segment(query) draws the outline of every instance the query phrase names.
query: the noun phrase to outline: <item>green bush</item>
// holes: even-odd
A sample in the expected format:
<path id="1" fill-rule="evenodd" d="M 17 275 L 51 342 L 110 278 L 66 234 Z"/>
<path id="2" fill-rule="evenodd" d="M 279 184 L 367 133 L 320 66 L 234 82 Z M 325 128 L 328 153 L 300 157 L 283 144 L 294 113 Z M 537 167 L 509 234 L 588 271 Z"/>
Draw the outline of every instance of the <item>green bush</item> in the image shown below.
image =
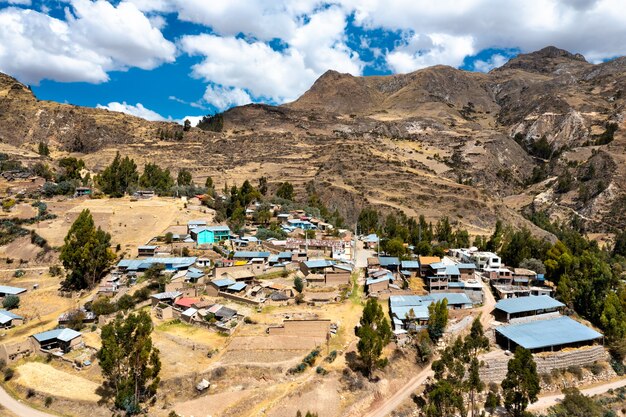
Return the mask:
<path id="1" fill-rule="evenodd" d="M 332 363 L 336 358 L 338 354 L 336 350 L 334 350 L 329 353 L 329 354 L 325 359 L 324 358 L 325 362 Z"/>
<path id="2" fill-rule="evenodd" d="M 13 309 L 19 307 L 20 301 L 19 297 L 14 295 L 7 295 L 4 299 L 2 303 L 3 307 L 7 310 Z"/>
<path id="3" fill-rule="evenodd" d="M 14 370 L 11 368 L 6 368 L 4 371 L 4 380 L 7 381 L 11 380 L 13 378 L 14 374 Z"/>

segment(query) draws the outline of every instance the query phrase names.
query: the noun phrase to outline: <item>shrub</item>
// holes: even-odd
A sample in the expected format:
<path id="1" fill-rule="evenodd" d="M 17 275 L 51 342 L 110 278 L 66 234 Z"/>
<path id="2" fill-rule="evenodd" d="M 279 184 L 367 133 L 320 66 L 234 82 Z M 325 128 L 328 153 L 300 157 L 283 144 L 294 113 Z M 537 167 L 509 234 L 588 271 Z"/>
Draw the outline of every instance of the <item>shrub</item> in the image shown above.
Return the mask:
<path id="1" fill-rule="evenodd" d="M 60 266 L 58 265 L 51 265 L 49 268 L 49 274 L 54 277 L 59 276 L 62 274 L 62 270 Z"/>
<path id="2" fill-rule="evenodd" d="M 45 399 L 44 404 L 46 408 L 49 408 L 51 404 L 52 406 L 53 401 L 53 398 L 49 396 L 48 395 Z"/>
<path id="3" fill-rule="evenodd" d="M 150 298 L 150 293 L 151 295 L 150 289 L 146 287 L 145 287 L 136 291 L 133 295 L 133 297 L 136 303 L 139 303 L 144 301 Z"/>
<path id="4" fill-rule="evenodd" d="M 19 307 L 20 301 L 19 297 L 14 295 L 7 295 L 4 299 L 2 303 L 3 307 L 8 310 L 12 309 L 17 308 Z"/>
<path id="5" fill-rule="evenodd" d="M 325 375 L 329 372 L 323 368 L 324 367 L 318 366 L 316 369 L 316 373 L 321 375 Z"/>
<path id="6" fill-rule="evenodd" d="M 25 271 L 21 269 L 16 269 L 14 273 L 14 277 L 19 278 L 25 275 Z"/>
<path id="7" fill-rule="evenodd" d="M 316 360 L 320 353 L 319 349 L 316 349 L 312 351 L 303 359 L 303 363 L 307 364 L 308 366 L 312 366 L 314 365 Z"/>
<path id="8" fill-rule="evenodd" d="M 127 294 L 123 294 L 118 300 L 116 304 L 117 308 L 117 310 L 126 311 L 130 310 L 131 309 L 135 306 L 135 303 L 134 298 Z"/>
<path id="9" fill-rule="evenodd" d="M 568 372 L 576 376 L 578 380 L 581 380 L 583 377 L 583 371 L 581 367 L 579 366 L 571 366 L 567 368 L 567 370 Z"/>
<path id="10" fill-rule="evenodd" d="M 5 369 L 6 365 L 6 361 L 4 359 L 0 359 L 0 371 L 3 371 Z"/>
<path id="11" fill-rule="evenodd" d="M 212 379 L 217 379 L 223 377 L 226 373 L 226 368 L 220 366 L 212 370 Z"/>
<path id="12" fill-rule="evenodd" d="M 103 315 L 113 314 L 116 310 L 116 306 L 112 303 L 108 297 L 101 297 L 92 302 L 91 309 L 97 316 Z"/>
<path id="13" fill-rule="evenodd" d="M 14 370 L 11 368 L 6 368 L 4 371 L 4 380 L 7 381 L 11 380 L 13 378 L 14 374 Z"/>
<path id="14" fill-rule="evenodd" d="M 288 370 L 288 374 L 292 374 L 301 373 L 307 368 L 307 364 L 303 363 L 301 363 L 296 366 Z"/>
<path id="15" fill-rule="evenodd" d="M 337 355 L 337 351 L 335 350 L 334 350 L 329 353 L 329 354 L 325 359 L 324 358 L 325 362 L 331 363 L 336 359 Z"/>
<path id="16" fill-rule="evenodd" d="M 28 398 L 32 398 L 36 394 L 34 389 L 30 388 L 27 390 L 26 397 Z"/>

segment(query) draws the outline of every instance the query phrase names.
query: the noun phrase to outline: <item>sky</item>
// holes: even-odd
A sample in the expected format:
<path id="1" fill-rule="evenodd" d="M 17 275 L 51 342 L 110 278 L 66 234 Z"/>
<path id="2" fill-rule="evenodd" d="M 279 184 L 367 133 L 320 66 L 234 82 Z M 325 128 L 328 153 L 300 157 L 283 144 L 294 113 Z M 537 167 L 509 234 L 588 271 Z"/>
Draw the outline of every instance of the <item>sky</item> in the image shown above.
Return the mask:
<path id="1" fill-rule="evenodd" d="M 626 54 L 626 0 L 616 0 L 215 0 L 0 0 L 0 70 L 31 86 L 38 98 L 129 113 L 151 120 L 191 120 L 194 125 L 200 117 L 252 102 L 280 104 L 294 100 L 307 90 L 320 75 L 330 69 L 355 75 L 371 75 L 405 73 L 440 64 L 471 71 L 487 72 L 520 53 L 530 52 L 551 45 L 584 55 L 591 62 L 600 62 Z"/>

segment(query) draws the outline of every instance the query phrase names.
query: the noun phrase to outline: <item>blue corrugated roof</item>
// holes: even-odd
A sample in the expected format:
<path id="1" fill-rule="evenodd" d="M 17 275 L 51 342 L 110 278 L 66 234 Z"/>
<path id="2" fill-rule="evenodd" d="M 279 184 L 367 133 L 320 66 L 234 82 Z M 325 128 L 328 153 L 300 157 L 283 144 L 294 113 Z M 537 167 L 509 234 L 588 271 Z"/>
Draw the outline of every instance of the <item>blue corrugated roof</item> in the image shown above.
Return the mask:
<path id="1" fill-rule="evenodd" d="M 399 266 L 400 262 L 399 258 L 395 257 L 379 257 L 379 262 L 381 266 Z"/>
<path id="2" fill-rule="evenodd" d="M 17 287 L 8 286 L 0 285 L 0 293 L 6 294 L 17 295 L 22 293 L 26 291 L 26 289 Z"/>
<path id="3" fill-rule="evenodd" d="M 57 339 L 65 342 L 69 342 L 77 337 L 81 336 L 81 333 L 71 329 L 67 328 L 63 329 L 56 329 L 32 335 L 39 342 L 45 342 L 50 340 Z"/>
<path id="4" fill-rule="evenodd" d="M 418 261 L 404 260 L 401 263 L 401 267 L 404 269 L 419 269 L 419 263 Z"/>
<path id="5" fill-rule="evenodd" d="M 0 324 L 5 324 L 9 322 L 14 319 L 22 319 L 24 318 L 20 316 L 8 311 L 4 310 L 0 310 Z"/>
<path id="6" fill-rule="evenodd" d="M 287 259 L 287 257 L 290 261 L 293 255 L 292 252 L 288 251 L 284 251 L 286 252 L 281 252 L 277 255 L 279 259 Z"/>
<path id="7" fill-rule="evenodd" d="M 425 320 L 429 318 L 428 306 L 432 303 L 428 302 L 420 305 L 410 306 L 394 306 L 392 309 L 392 314 L 396 317 L 402 320 L 407 319 L 410 314 L 411 309 L 416 319 Z"/>
<path id="8" fill-rule="evenodd" d="M 211 282 L 218 287 L 227 287 L 232 285 L 235 284 L 236 281 L 229 279 L 218 279 L 220 280 L 215 280 Z"/>
<path id="9" fill-rule="evenodd" d="M 237 282 L 237 283 L 231 285 L 226 289 L 234 291 L 239 291 L 243 290 L 247 286 L 245 283 L 241 282 Z"/>
<path id="10" fill-rule="evenodd" d="M 460 269 L 476 269 L 476 265 L 473 263 L 460 263 L 455 266 Z"/>
<path id="11" fill-rule="evenodd" d="M 568 317 L 562 317 L 546 320 L 539 320 L 526 323 L 496 327 L 497 332 L 519 345 L 527 349 L 536 349 L 548 347 L 595 340 L 603 336 L 594 330 Z"/>
<path id="12" fill-rule="evenodd" d="M 472 303 L 468 296 L 463 293 L 432 293 L 425 297 L 427 297 L 435 301 L 440 301 L 447 298 L 448 305 L 471 305 Z"/>
<path id="13" fill-rule="evenodd" d="M 386 276 L 382 276 L 384 277 L 376 278 L 367 278 L 366 281 L 366 285 L 370 285 L 382 282 L 389 281 L 389 278 Z"/>
<path id="14" fill-rule="evenodd" d="M 152 295 L 152 298 L 159 299 L 157 300 L 170 299 L 174 299 L 178 297 L 182 296 L 182 293 L 178 291 L 172 291 L 168 292 L 164 292 Z"/>
<path id="15" fill-rule="evenodd" d="M 263 259 L 269 258 L 270 254 L 269 252 L 262 252 L 242 251 L 238 251 L 234 253 L 233 258 L 242 258 L 246 259 L 257 258 L 265 258 Z"/>
<path id="16" fill-rule="evenodd" d="M 449 276 L 456 276 L 460 275 L 460 273 L 459 268 L 455 265 L 446 265 L 445 270 L 445 274 Z"/>
<path id="17" fill-rule="evenodd" d="M 510 314 L 540 310 L 559 308 L 564 306 L 564 304 L 546 295 L 539 296 L 530 296 L 504 299 L 500 300 L 496 303 L 495 308 Z"/>
<path id="18" fill-rule="evenodd" d="M 304 261 L 304 263 L 307 267 L 311 269 L 316 268 L 324 268 L 332 266 L 335 264 L 334 261 L 326 260 L 320 259 L 322 260 L 312 260 Z"/>

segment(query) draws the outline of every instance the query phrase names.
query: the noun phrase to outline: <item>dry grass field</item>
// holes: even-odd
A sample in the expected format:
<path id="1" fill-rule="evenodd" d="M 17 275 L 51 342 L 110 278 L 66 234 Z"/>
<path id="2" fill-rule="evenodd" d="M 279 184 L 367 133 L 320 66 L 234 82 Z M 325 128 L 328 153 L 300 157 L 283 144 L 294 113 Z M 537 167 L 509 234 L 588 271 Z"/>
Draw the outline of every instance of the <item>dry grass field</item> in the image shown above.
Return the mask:
<path id="1" fill-rule="evenodd" d="M 21 365 L 17 368 L 17 378 L 16 383 L 25 387 L 34 389 L 37 391 L 52 395 L 81 401 L 96 402 L 100 400 L 100 396 L 96 394 L 99 384 L 79 376 L 64 372 L 50 365 L 37 362 L 28 362 Z"/>

